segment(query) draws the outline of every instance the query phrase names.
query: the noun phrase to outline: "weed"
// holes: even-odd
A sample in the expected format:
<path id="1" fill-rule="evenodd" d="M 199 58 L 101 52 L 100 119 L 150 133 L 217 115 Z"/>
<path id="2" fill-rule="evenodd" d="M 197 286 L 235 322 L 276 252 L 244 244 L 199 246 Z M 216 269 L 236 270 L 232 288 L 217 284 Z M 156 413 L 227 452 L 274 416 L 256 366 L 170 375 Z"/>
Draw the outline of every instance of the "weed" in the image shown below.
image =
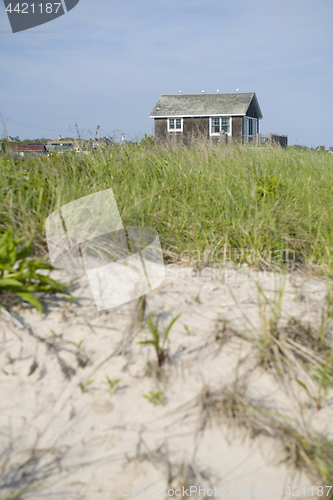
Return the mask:
<path id="1" fill-rule="evenodd" d="M 18 239 L 14 239 L 11 230 L 7 230 L 2 235 L 0 239 L 0 293 L 5 292 L 11 293 L 34 306 L 42 315 L 43 311 L 42 306 L 38 299 L 32 294 L 35 292 L 54 293 L 59 292 L 69 295 L 68 288 L 66 285 L 57 282 L 49 277 L 39 273 L 38 270 L 53 270 L 52 266 L 43 263 L 44 258 L 28 259 L 33 254 L 30 250 L 32 239 L 23 247 L 19 248 L 25 238 Z M 4 306 L 0 302 L 0 307 Z"/>
<path id="2" fill-rule="evenodd" d="M 106 376 L 106 382 L 108 385 L 108 390 L 111 392 L 116 392 L 118 390 L 117 386 L 120 381 L 120 379 L 115 379 L 117 378 L 112 379 L 108 376 Z"/>
<path id="3" fill-rule="evenodd" d="M 158 328 L 160 316 L 158 316 L 154 325 L 153 318 L 153 314 L 150 314 L 148 321 L 148 326 L 153 338 L 152 340 L 140 341 L 139 344 L 146 345 L 150 344 L 154 346 L 156 352 L 158 365 L 160 367 L 163 363 L 165 359 L 165 351 L 164 346 L 167 339 L 169 333 L 173 325 L 180 315 L 176 316 L 169 324 L 166 329 L 163 335 L 162 344 L 160 338 L 160 334 Z"/>
<path id="4" fill-rule="evenodd" d="M 148 394 L 144 394 L 143 397 L 147 399 L 154 404 L 158 404 L 163 403 L 165 399 L 163 395 L 163 392 L 159 391 L 158 392 L 148 391 Z"/>
<path id="5" fill-rule="evenodd" d="M 257 192 L 260 197 L 272 196 L 281 195 L 281 192 L 285 191 L 286 184 L 282 181 L 281 181 L 279 176 L 275 176 L 267 180 L 263 179 L 264 178 L 259 178 L 257 184 L 257 189 L 256 187 Z"/>
<path id="6" fill-rule="evenodd" d="M 81 340 L 81 341 L 77 343 L 73 341 L 69 342 L 74 345 L 77 349 L 75 354 L 77 359 L 78 364 L 81 368 L 85 368 L 88 363 L 90 362 L 90 358 L 86 355 L 84 351 L 85 349 L 84 344 L 84 340 Z"/>
<path id="7" fill-rule="evenodd" d="M 88 391 L 89 387 L 93 382 L 93 380 L 90 380 L 86 382 L 80 382 L 78 385 L 83 393 Z"/>
<path id="8" fill-rule="evenodd" d="M 57 334 L 52 328 L 50 331 L 52 335 L 50 343 L 51 341 L 51 343 L 58 342 L 56 341 L 62 339 L 63 335 L 64 334 Z"/>
<path id="9" fill-rule="evenodd" d="M 85 348 L 83 344 L 84 344 L 84 340 L 82 339 L 81 341 L 77 343 L 73 341 L 70 341 L 70 343 L 77 347 L 77 350 L 80 351 L 84 350 Z"/>

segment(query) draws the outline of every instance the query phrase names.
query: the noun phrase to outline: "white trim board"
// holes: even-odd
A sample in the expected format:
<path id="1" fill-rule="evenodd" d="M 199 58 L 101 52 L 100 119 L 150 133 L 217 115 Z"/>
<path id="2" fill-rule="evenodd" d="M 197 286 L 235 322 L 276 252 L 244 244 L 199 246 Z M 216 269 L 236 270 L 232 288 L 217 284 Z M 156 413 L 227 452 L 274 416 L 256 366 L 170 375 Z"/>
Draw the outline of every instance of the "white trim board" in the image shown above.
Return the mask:
<path id="1" fill-rule="evenodd" d="M 242 116 L 246 116 L 246 114 L 223 114 L 219 113 L 221 114 L 212 114 L 206 115 L 208 114 L 202 115 L 172 115 L 160 116 L 156 116 L 150 115 L 150 118 L 164 118 L 162 119 L 171 118 L 192 118 L 201 117 L 205 118 L 216 117 L 229 117 Z"/>

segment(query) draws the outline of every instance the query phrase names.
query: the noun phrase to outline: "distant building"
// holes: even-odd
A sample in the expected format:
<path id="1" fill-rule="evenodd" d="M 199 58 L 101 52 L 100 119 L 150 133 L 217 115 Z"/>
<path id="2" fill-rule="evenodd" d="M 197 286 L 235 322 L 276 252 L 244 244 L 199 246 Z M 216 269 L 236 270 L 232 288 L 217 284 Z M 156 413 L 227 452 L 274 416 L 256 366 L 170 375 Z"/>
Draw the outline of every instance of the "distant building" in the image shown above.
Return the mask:
<path id="1" fill-rule="evenodd" d="M 52 145 L 54 146 L 61 145 L 68 146 L 72 146 L 73 148 L 73 140 L 67 141 L 56 139 L 58 140 L 48 140 L 46 144 L 48 146 Z"/>
<path id="2" fill-rule="evenodd" d="M 13 145 L 12 148 L 12 152 L 19 154 L 22 156 L 39 156 L 43 155 L 47 153 L 46 146 L 42 144 L 43 145 L 37 144 L 23 144 L 21 145 Z"/>
<path id="3" fill-rule="evenodd" d="M 203 137 L 217 142 L 220 136 L 225 134 L 233 139 L 242 140 L 244 136 L 253 136 L 259 132 L 259 120 L 263 117 L 255 92 L 250 93 L 206 94 L 188 94 L 162 95 L 149 116 L 154 119 L 155 139 L 164 141 L 176 136 L 184 142 L 189 142 L 193 139 Z"/>
<path id="4" fill-rule="evenodd" d="M 85 146 L 85 141 L 80 139 L 78 140 L 72 140 L 66 141 L 58 138 L 57 140 L 51 140 L 47 141 L 46 147 L 48 151 L 56 151 L 60 152 L 69 151 L 74 149 L 78 151 L 84 148 Z"/>

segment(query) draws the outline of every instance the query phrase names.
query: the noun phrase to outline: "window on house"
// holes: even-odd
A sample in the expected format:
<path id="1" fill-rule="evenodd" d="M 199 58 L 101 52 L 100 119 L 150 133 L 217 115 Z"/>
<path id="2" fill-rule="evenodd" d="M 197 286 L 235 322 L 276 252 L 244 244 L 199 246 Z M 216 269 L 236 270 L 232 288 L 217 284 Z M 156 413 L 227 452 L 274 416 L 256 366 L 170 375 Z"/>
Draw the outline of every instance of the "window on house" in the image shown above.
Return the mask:
<path id="1" fill-rule="evenodd" d="M 229 134 L 230 134 L 230 117 L 214 117 L 210 118 L 210 135 L 218 135 L 222 132 Z"/>
<path id="2" fill-rule="evenodd" d="M 214 134 L 219 134 L 220 132 L 220 118 L 215 118 L 215 117 L 211 119 L 211 133 Z"/>
<path id="3" fill-rule="evenodd" d="M 221 130 L 225 132 L 223 133 L 229 133 L 230 125 L 230 118 L 228 117 L 221 117 Z"/>
<path id="4" fill-rule="evenodd" d="M 168 131 L 182 131 L 183 129 L 183 119 L 181 118 L 169 118 L 168 121 Z"/>
<path id="5" fill-rule="evenodd" d="M 243 135 L 246 136 L 251 135 L 255 135 L 257 132 L 258 131 L 257 120 L 256 118 L 244 117 L 244 126 Z"/>
<path id="6" fill-rule="evenodd" d="M 253 135 L 253 121 L 251 120 L 249 120 L 249 135 Z"/>

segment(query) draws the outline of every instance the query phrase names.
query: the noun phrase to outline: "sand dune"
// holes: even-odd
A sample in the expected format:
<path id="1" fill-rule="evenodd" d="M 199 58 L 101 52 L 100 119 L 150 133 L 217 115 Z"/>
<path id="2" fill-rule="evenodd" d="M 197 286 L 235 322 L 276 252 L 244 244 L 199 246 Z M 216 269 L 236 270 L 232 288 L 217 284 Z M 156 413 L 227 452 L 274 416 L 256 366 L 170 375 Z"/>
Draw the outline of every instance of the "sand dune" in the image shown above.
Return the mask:
<path id="1" fill-rule="evenodd" d="M 98 312 L 83 277 L 77 277 L 70 283 L 77 301 L 67 302 L 60 297 L 40 296 L 46 312 L 44 318 L 28 306 L 14 301 L 10 308 L 11 317 L 0 311 L 0 386 L 1 400 L 0 417 L 1 497 L 26 489 L 18 498 L 35 499 L 115 500 L 129 497 L 178 498 L 219 498 L 223 496 L 248 496 L 281 498 L 281 488 L 300 487 L 299 496 L 311 496 L 310 486 L 317 486 L 313 468 L 289 431 L 293 429 L 305 436 L 313 428 L 330 436 L 332 429 L 332 393 L 328 396 L 319 411 L 295 379 L 307 375 L 282 366 L 283 378 L 255 344 L 269 323 L 280 331 L 279 340 L 292 355 L 301 347 L 304 356 L 319 356 L 312 347 L 302 342 L 292 317 L 309 327 L 319 325 L 328 287 L 325 281 L 314 276 L 294 273 L 283 276 L 266 272 L 248 274 L 249 268 L 203 269 L 200 274 L 196 269 L 168 266 L 165 282 L 145 297 L 111 310 Z M 160 328 L 162 332 L 176 315 L 182 314 L 172 328 L 167 341 L 167 359 L 159 368 L 153 347 L 137 343 L 150 337 L 146 319 L 152 314 L 160 316 Z M 155 404 L 145 397 L 149 392 L 160 393 Z M 68 276 L 54 271 L 53 277 L 69 281 Z M 265 302 L 257 284 L 271 301 L 271 306 Z M 273 324 L 274 308 L 276 304 L 277 326 Z M 116 384 L 111 389 L 107 377 Z"/>

